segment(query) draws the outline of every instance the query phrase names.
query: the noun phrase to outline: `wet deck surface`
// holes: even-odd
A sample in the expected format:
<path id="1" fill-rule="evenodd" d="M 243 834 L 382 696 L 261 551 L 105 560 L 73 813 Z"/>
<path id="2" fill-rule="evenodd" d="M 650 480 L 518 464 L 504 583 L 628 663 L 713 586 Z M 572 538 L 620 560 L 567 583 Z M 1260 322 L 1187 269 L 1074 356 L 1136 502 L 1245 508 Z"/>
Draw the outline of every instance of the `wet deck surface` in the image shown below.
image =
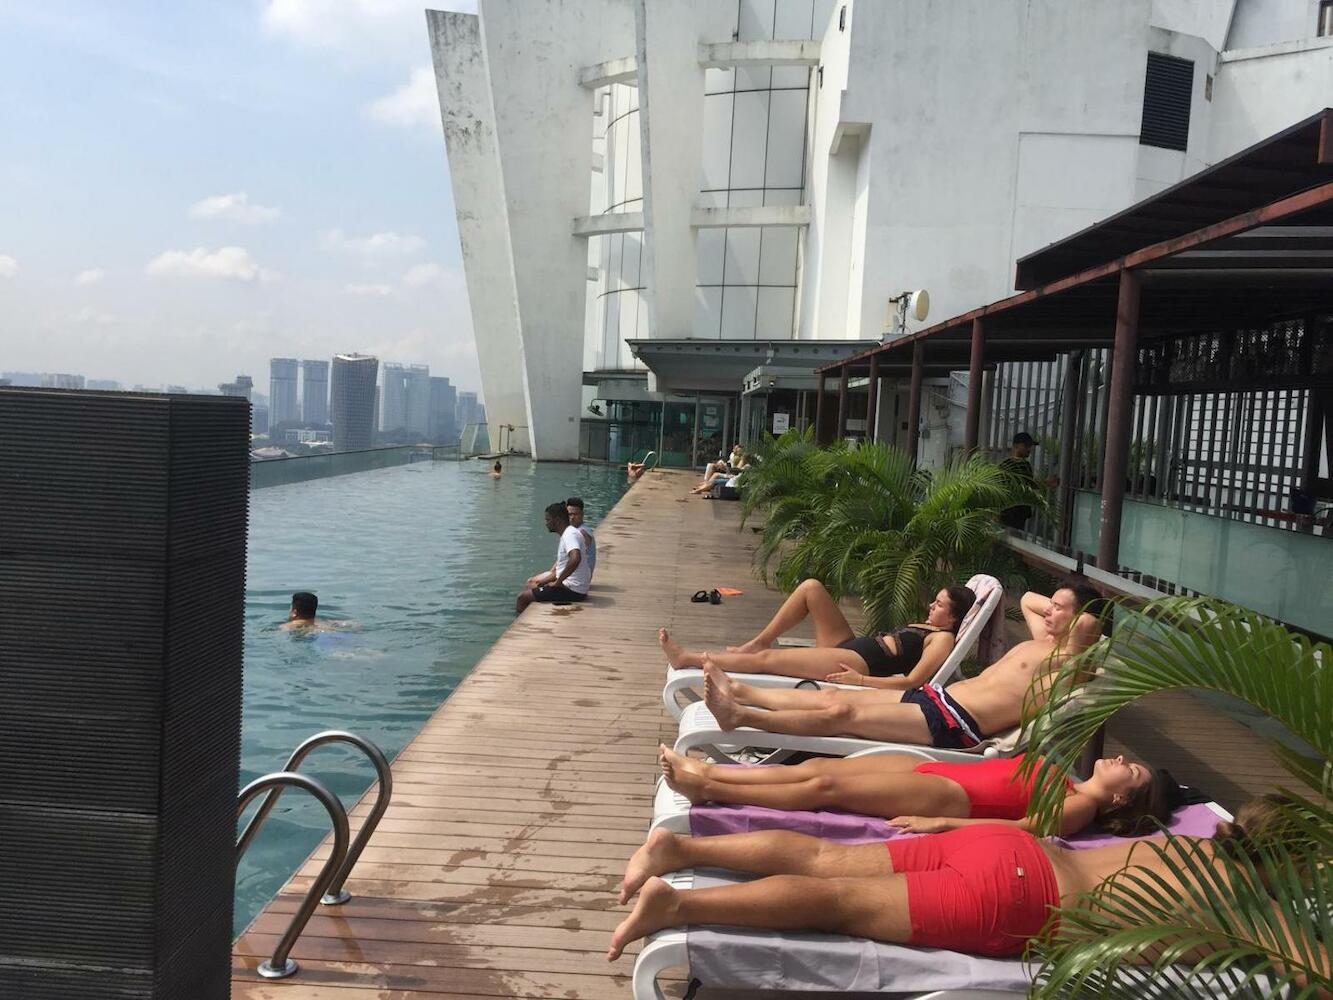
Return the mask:
<path id="1" fill-rule="evenodd" d="M 632 957 L 609 966 L 603 958 L 609 932 L 622 916 L 613 892 L 630 854 L 643 841 L 650 818 L 657 742 L 674 740 L 675 727 L 659 701 L 665 667 L 656 643 L 656 628 L 665 623 L 687 644 L 715 647 L 754 635 L 780 603 L 782 595 L 763 586 L 750 571 L 756 534 L 739 530 L 739 504 L 682 498 L 693 478 L 685 473 L 652 473 L 632 489 L 598 528 L 599 565 L 592 598 L 582 607 L 534 606 L 511 627 L 394 762 L 394 801 L 347 885 L 355 898 L 340 908 L 321 907 L 293 952 L 302 970 L 287 981 L 261 981 L 252 970 L 274 947 L 329 849 L 323 844 L 235 944 L 233 995 L 238 1000 L 411 1000 L 446 997 L 627 998 Z M 1257 737 L 1182 693 L 1158 696 L 1115 719 L 1107 746 L 1171 768 L 1181 781 L 1198 784 L 1230 808 L 1251 792 L 1269 790 L 1281 775 Z M 732 585 L 746 592 L 717 606 L 689 602 L 694 591 Z M 354 832 L 370 807 L 363 802 L 350 813 Z"/>

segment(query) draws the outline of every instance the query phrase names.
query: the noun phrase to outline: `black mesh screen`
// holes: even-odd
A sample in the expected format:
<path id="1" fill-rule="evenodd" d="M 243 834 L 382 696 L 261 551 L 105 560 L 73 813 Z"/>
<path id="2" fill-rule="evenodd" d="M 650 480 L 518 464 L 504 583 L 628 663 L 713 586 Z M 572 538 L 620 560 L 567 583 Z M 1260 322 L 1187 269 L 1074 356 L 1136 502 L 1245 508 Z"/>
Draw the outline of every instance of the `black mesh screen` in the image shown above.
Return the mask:
<path id="1" fill-rule="evenodd" d="M 1147 61 L 1140 144 L 1182 151 L 1186 149 L 1189 129 L 1194 65 L 1192 61 L 1150 52 Z"/>

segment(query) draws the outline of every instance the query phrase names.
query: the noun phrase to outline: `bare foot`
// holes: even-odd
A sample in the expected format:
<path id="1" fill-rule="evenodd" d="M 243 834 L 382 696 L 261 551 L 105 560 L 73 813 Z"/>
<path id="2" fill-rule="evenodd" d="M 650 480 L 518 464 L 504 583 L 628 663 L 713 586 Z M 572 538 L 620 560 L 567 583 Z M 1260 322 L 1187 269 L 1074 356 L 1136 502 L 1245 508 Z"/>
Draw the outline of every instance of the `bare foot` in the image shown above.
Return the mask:
<path id="1" fill-rule="evenodd" d="M 727 674 L 715 665 L 705 652 L 702 666 L 705 677 L 705 702 L 720 726 L 725 730 L 736 729 L 740 724 L 740 713 L 733 694 L 733 684 Z"/>
<path id="2" fill-rule="evenodd" d="M 707 801 L 703 788 L 705 779 L 702 766 L 697 762 L 686 756 L 675 752 L 662 744 L 659 748 L 659 759 L 664 779 L 669 788 L 686 797 L 694 806 Z"/>
<path id="3" fill-rule="evenodd" d="M 652 877 L 643 886 L 634 909 L 628 917 L 620 923 L 613 933 L 607 954 L 607 961 L 613 961 L 620 957 L 626 945 L 657 931 L 675 924 L 680 894 L 661 878 Z"/>
<path id="4" fill-rule="evenodd" d="M 699 654 L 687 650 L 678 643 L 671 639 L 666 628 L 660 628 L 658 635 L 659 644 L 670 665 L 673 669 L 680 669 L 698 666 Z"/>
<path id="5" fill-rule="evenodd" d="M 675 835 L 663 828 L 656 828 L 650 832 L 648 839 L 633 855 L 628 863 L 619 895 L 619 903 L 623 905 L 634 896 L 650 877 L 662 875 L 682 868 Z"/>
<path id="6" fill-rule="evenodd" d="M 772 643 L 763 641 L 756 637 L 739 646 L 727 646 L 726 651 L 734 653 L 744 653 L 748 654 L 755 653 L 771 648 Z"/>

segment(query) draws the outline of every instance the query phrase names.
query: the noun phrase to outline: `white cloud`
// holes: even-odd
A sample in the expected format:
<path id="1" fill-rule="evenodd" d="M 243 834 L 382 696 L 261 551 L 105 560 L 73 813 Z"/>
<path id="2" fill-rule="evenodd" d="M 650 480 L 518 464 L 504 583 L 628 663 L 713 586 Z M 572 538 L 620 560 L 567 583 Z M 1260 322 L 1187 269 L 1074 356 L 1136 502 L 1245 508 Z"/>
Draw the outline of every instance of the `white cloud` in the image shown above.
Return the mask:
<path id="1" fill-rule="evenodd" d="M 275 280 L 279 275 L 258 266 L 244 247 L 228 246 L 211 251 L 201 246 L 190 251 L 178 250 L 169 250 L 155 258 L 146 265 L 145 273 L 151 276 L 216 278 L 246 282 Z"/>
<path id="2" fill-rule="evenodd" d="M 76 313 L 71 316 L 71 321 L 80 324 L 105 325 L 115 322 L 116 318 L 114 315 L 96 310 L 86 305 Z"/>
<path id="3" fill-rule="evenodd" d="M 417 252 L 425 247 L 425 240 L 418 236 L 409 234 L 401 234 L 389 231 L 376 233 L 366 237 L 349 237 L 339 229 L 335 228 L 324 237 L 324 245 L 326 249 L 370 256 L 376 256 L 409 254 Z"/>
<path id="4" fill-rule="evenodd" d="M 268 223 L 280 215 L 280 210 L 276 208 L 250 203 L 246 191 L 222 194 L 204 198 L 190 206 L 188 213 L 189 217 L 200 219 L 216 219 L 251 224 Z"/>
<path id="5" fill-rule="evenodd" d="M 411 287 L 421 287 L 440 283 L 447 273 L 444 268 L 433 262 L 426 262 L 414 266 L 405 273 L 402 280 L 405 285 Z"/>
<path id="6" fill-rule="evenodd" d="M 352 295 L 382 297 L 391 295 L 393 291 L 392 285 L 380 284 L 349 283 L 345 287 L 345 292 Z"/>
<path id="7" fill-rule="evenodd" d="M 90 268 L 82 271 L 75 277 L 75 284 L 78 286 L 87 286 L 101 282 L 104 278 L 106 272 L 100 268 Z"/>
<path id="8" fill-rule="evenodd" d="M 341 49 L 356 55 L 419 53 L 424 34 L 423 4 L 418 0 L 265 0 L 260 17 L 261 26 L 267 34 L 307 47 Z M 428 6 L 476 12 L 476 0 L 448 0 Z"/>
<path id="9" fill-rule="evenodd" d="M 409 80 L 391 93 L 372 102 L 365 110 L 368 117 L 382 124 L 406 128 L 423 127 L 435 132 L 440 126 L 440 115 L 436 85 L 432 69 L 428 66 L 415 68 Z"/>
<path id="10" fill-rule="evenodd" d="M 12 256 L 4 254 L 0 254 L 0 278 L 9 279 L 14 277 L 18 271 L 18 260 Z"/>

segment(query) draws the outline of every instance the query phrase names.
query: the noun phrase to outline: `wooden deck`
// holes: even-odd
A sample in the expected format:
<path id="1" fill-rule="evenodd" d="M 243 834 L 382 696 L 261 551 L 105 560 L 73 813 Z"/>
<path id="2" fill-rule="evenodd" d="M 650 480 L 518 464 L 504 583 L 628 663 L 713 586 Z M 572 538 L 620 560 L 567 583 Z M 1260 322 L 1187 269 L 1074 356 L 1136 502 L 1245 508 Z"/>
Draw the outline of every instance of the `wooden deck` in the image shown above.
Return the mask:
<path id="1" fill-rule="evenodd" d="M 750 571 L 756 535 L 738 531 L 738 504 L 683 498 L 692 476 L 657 471 L 636 485 L 598 527 L 599 565 L 593 596 L 583 607 L 535 606 L 514 623 L 394 762 L 394 801 L 347 885 L 355 898 L 343 907 L 319 909 L 293 952 L 302 970 L 288 981 L 261 981 L 252 970 L 274 947 L 329 848 L 323 844 L 235 944 L 232 996 L 240 1000 L 431 1000 L 486 997 L 577 998 L 627 997 L 632 957 L 608 966 L 603 957 L 609 932 L 622 916 L 613 892 L 629 856 L 644 838 L 650 817 L 657 742 L 674 740 L 675 728 L 659 701 L 664 672 L 655 629 L 664 623 L 690 644 L 716 646 L 747 637 L 762 627 L 783 596 L 759 584 Z M 1108 744 L 1172 768 L 1181 780 L 1200 784 L 1227 805 L 1272 786 L 1278 773 L 1257 737 L 1184 694 L 1164 695 L 1118 719 Z M 729 585 L 746 591 L 718 606 L 689 603 L 691 593 Z M 350 814 L 354 831 L 369 808 L 361 802 Z"/>

